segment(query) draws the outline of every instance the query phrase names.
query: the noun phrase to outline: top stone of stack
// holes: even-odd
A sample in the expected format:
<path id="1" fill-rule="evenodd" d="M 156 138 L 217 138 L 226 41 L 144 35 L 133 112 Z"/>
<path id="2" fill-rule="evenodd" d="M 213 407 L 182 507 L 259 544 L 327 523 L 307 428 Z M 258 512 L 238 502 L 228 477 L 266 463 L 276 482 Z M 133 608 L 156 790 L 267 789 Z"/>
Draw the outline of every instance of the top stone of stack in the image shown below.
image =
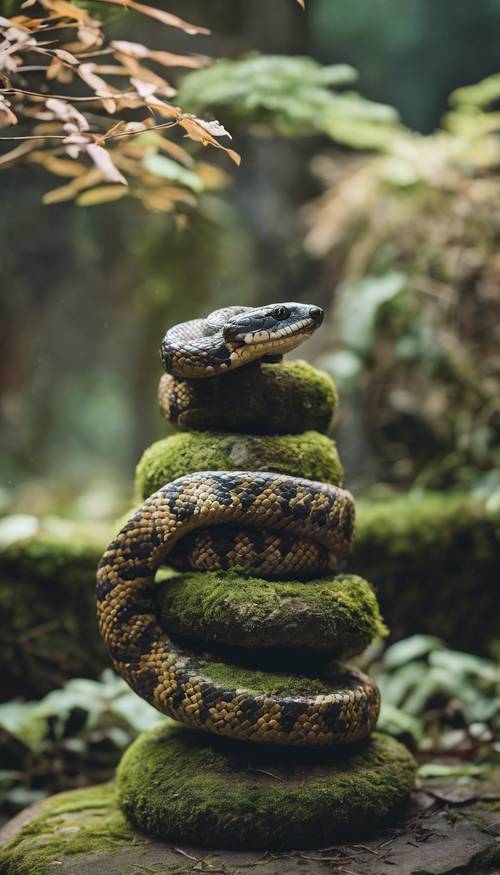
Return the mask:
<path id="1" fill-rule="evenodd" d="M 287 363 L 253 364 L 226 374 L 223 379 L 191 380 L 176 378 L 168 374 L 162 375 L 159 388 L 159 400 L 162 414 L 168 421 L 182 430 L 199 430 L 226 431 L 253 434 L 297 434 L 310 429 L 324 433 L 329 429 L 338 399 L 336 388 L 329 375 L 302 361 Z"/>

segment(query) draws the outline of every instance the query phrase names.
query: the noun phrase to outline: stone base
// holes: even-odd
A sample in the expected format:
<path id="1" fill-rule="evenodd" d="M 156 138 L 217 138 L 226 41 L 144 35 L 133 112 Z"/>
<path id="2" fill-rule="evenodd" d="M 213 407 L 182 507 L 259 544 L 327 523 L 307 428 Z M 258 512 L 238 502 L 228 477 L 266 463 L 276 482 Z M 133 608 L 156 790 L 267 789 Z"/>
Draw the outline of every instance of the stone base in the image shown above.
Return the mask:
<path id="1" fill-rule="evenodd" d="M 169 723 L 141 736 L 125 753 L 117 773 L 119 799 L 124 812 L 135 827 L 153 837 L 161 840 L 240 850 L 304 848 L 325 846 L 355 836 L 358 841 L 371 830 L 386 822 L 398 810 L 414 785 L 415 764 L 407 750 L 392 738 L 375 733 L 366 742 L 346 747 L 301 750 L 220 739 Z"/>
<path id="2" fill-rule="evenodd" d="M 452 780 L 427 780 L 402 808 L 395 827 L 388 827 L 360 844 L 354 839 L 352 843 L 323 849 L 265 854 L 261 852 L 207 851 L 191 845 L 162 843 L 133 830 L 118 807 L 116 793 L 110 784 L 58 794 L 22 812 L 0 831 L 0 872 L 4 875 L 45 875 L 54 871 L 61 875 L 174 875 L 195 871 L 273 875 L 313 875 L 336 871 L 361 875 L 414 875 L 418 871 L 427 875 L 499 873 L 500 856 L 494 836 L 500 836 L 498 775 L 488 779 Z"/>

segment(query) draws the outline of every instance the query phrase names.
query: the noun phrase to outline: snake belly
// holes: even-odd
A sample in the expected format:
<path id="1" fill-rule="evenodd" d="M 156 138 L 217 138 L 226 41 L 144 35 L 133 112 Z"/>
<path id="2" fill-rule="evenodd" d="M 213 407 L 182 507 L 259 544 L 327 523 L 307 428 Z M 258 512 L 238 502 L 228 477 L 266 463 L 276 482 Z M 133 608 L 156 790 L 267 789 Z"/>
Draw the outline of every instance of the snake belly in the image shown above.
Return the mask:
<path id="1" fill-rule="evenodd" d="M 163 713 L 203 730 L 244 740 L 306 746 L 352 743 L 367 736 L 377 721 L 380 703 L 378 687 L 360 671 L 341 669 L 325 678 L 325 693 L 312 696 L 263 695 L 250 690 L 224 686 L 210 678 L 209 670 L 200 666 L 198 655 L 175 644 L 159 625 L 154 594 L 154 576 L 177 542 L 190 532 L 213 526 L 233 526 L 291 534 L 319 545 L 339 560 L 348 553 L 353 538 L 354 502 L 349 492 L 329 484 L 268 472 L 194 472 L 171 482 L 152 495 L 126 524 L 102 556 L 98 571 L 97 595 L 99 627 L 114 665 L 133 690 Z"/>

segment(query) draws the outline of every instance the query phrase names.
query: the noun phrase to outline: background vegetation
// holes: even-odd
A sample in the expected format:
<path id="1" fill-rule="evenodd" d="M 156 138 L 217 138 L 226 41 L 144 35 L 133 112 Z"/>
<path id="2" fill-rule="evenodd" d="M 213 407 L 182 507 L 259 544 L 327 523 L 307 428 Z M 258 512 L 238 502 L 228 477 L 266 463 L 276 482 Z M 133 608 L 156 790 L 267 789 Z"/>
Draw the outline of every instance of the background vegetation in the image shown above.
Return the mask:
<path id="1" fill-rule="evenodd" d="M 496 155 L 464 154 L 458 163 L 451 139 L 401 136 L 394 105 L 403 124 L 430 133 L 441 121 L 450 91 L 496 72 L 495 26 L 500 20 L 500 3 L 484 0 L 476 4 L 374 0 L 368 11 L 361 0 L 348 4 L 311 0 L 306 16 L 287 0 L 203 4 L 173 1 L 168 9 L 212 29 L 211 37 L 168 30 L 169 50 L 240 59 L 248 51 L 315 58 L 322 64 L 343 64 L 331 71 L 298 60 L 284 64 L 257 60 L 176 77 L 185 108 L 212 118 L 217 113 L 234 135 L 233 145 L 245 158 L 238 171 L 222 156 L 185 229 L 166 212 L 148 212 L 130 198 L 85 210 L 63 203 L 44 208 L 40 200 L 55 178 L 33 163 L 2 173 L 2 365 L 2 509 L 42 513 L 55 511 L 93 518 L 111 515 L 127 498 L 133 466 L 144 447 L 164 432 L 155 401 L 158 340 L 168 324 L 228 302 L 302 299 L 324 304 L 332 315 L 320 348 L 307 351 L 334 369 L 345 397 L 337 432 L 351 485 L 367 487 L 379 481 L 410 485 L 421 473 L 423 485 L 496 489 L 497 479 L 479 480 L 493 468 L 498 419 L 493 387 L 496 371 Z M 155 48 L 165 47 L 165 28 L 130 12 L 109 29 L 113 39 L 133 38 Z M 365 318 L 361 333 L 357 314 L 339 315 L 338 283 L 347 280 Z M 333 216 L 325 209 L 329 199 L 313 203 L 326 184 L 336 205 Z M 362 334 L 362 351 L 342 334 L 347 319 L 352 336 Z M 374 148 L 397 153 L 374 163 L 369 160 Z M 386 107 L 344 96 L 353 89 Z M 355 284 L 367 274 L 377 280 L 361 287 Z M 445 126 L 455 132 L 457 114 Z M 498 118 L 492 113 L 489 129 L 495 130 Z M 484 131 L 471 119 L 472 133 Z"/>

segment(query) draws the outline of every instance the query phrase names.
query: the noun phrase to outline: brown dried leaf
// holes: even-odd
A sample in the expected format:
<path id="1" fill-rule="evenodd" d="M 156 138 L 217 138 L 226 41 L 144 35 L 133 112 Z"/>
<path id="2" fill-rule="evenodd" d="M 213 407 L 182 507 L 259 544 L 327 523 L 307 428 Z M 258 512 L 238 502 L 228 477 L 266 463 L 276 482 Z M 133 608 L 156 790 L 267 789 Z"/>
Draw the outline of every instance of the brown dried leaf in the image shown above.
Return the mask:
<path id="1" fill-rule="evenodd" d="M 96 65 L 93 63 L 87 63 L 85 64 L 80 64 L 77 69 L 78 74 L 94 92 L 97 96 L 102 98 L 102 105 L 110 115 L 116 111 L 116 104 L 112 96 L 117 93 L 117 89 L 107 83 L 95 73 Z"/>
<path id="2" fill-rule="evenodd" d="M 71 83 L 73 79 L 73 72 L 71 68 L 57 57 L 54 57 L 51 62 L 46 71 L 46 76 L 48 80 L 55 80 L 67 84 Z"/>
<path id="3" fill-rule="evenodd" d="M 28 157 L 29 161 L 42 165 L 48 171 L 56 175 L 66 177 L 77 177 L 88 171 L 86 164 L 73 160 L 62 159 L 55 156 L 48 151 L 36 150 L 31 153 Z"/>
<path id="4" fill-rule="evenodd" d="M 194 25 L 187 22 L 174 15 L 163 10 L 130 0 L 100 0 L 100 2 L 104 2 L 120 6 L 134 10 L 157 20 L 164 25 L 181 29 L 191 35 L 202 34 L 207 36 L 211 32 L 206 28 Z"/>
<path id="5" fill-rule="evenodd" d="M 97 168 L 91 168 L 85 174 L 74 179 L 69 183 L 48 192 L 43 196 L 42 201 L 45 204 L 52 204 L 74 199 L 81 191 L 97 184 L 102 180 L 102 175 Z"/>
<path id="6" fill-rule="evenodd" d="M 77 65 L 81 62 L 75 56 L 65 49 L 55 48 L 54 53 L 59 59 L 71 65 Z"/>
<path id="7" fill-rule="evenodd" d="M 6 153 L 0 156 L 0 166 L 7 166 L 15 162 L 38 146 L 39 142 L 36 139 L 31 141 L 26 141 L 21 143 L 13 149 Z"/>
<path id="8" fill-rule="evenodd" d="M 85 150 L 101 173 L 104 178 L 112 182 L 120 183 L 125 186 L 128 186 L 128 182 L 114 165 L 111 156 L 107 150 L 95 143 L 91 143 L 86 146 Z"/>
<path id="9" fill-rule="evenodd" d="M 76 199 L 76 204 L 83 207 L 97 205 L 119 199 L 128 194 L 128 190 L 121 185 L 104 185 L 96 188 L 91 188 L 79 195 Z"/>
<path id="10" fill-rule="evenodd" d="M 147 58 L 168 67 L 176 66 L 190 68 L 199 68 L 208 64 L 210 60 L 208 57 L 199 55 L 188 56 L 169 52 L 152 50 L 141 44 L 122 40 L 115 40 L 110 43 L 111 47 L 119 53 L 127 55 L 132 58 L 139 59 Z"/>
<path id="11" fill-rule="evenodd" d="M 66 124 L 72 122 L 78 131 L 87 131 L 89 128 L 89 124 L 85 116 L 72 105 L 68 102 L 59 98 L 49 98 L 46 101 L 46 108 L 52 113 L 52 117 L 60 120 Z"/>
<path id="12" fill-rule="evenodd" d="M 16 116 L 10 108 L 12 104 L 5 97 L 0 94 L 0 127 L 15 125 L 19 122 Z"/>
<path id="13" fill-rule="evenodd" d="M 44 8 L 54 13 L 58 16 L 67 18 L 79 22 L 87 22 L 92 19 L 89 14 L 85 9 L 65 0 L 38 0 Z M 27 6 L 32 4 L 23 3 L 23 8 L 27 8 Z"/>
<path id="14" fill-rule="evenodd" d="M 131 78 L 131 82 L 141 96 L 143 96 L 141 92 L 141 86 L 147 83 L 155 86 L 153 90 L 148 93 L 157 93 L 165 97 L 172 97 L 176 94 L 176 90 L 166 81 L 161 77 L 142 65 L 134 58 L 123 53 L 117 52 L 116 57 L 123 65 L 127 70 Z"/>
<path id="15" fill-rule="evenodd" d="M 226 147 L 219 143 L 215 137 L 206 129 L 206 123 L 200 123 L 200 119 L 184 114 L 179 117 L 178 122 L 180 126 L 184 128 L 188 137 L 193 140 L 200 142 L 205 146 L 209 144 L 226 152 L 238 167 L 241 162 L 241 157 L 236 151 Z"/>

